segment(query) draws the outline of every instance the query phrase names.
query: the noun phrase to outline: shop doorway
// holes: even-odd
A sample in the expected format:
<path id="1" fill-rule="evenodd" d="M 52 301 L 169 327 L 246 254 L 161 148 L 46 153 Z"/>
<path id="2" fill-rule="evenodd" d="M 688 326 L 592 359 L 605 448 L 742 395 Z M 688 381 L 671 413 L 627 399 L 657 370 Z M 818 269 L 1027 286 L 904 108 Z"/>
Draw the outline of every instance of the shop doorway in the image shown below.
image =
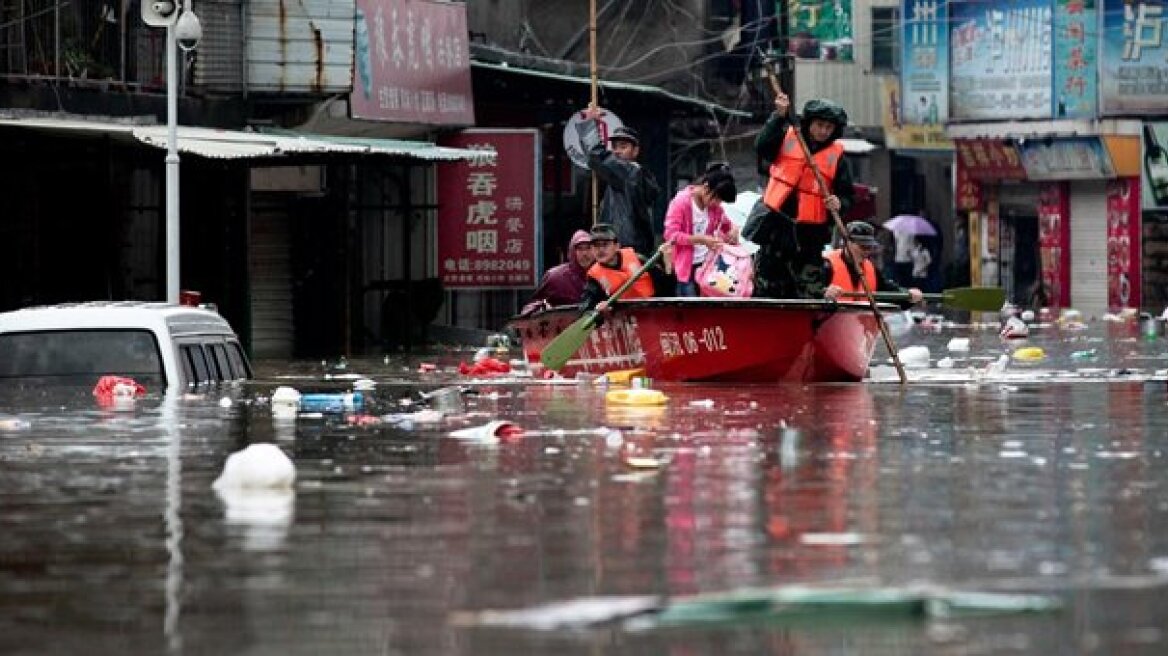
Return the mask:
<path id="1" fill-rule="evenodd" d="M 1000 213 L 1002 223 L 1001 260 L 1003 283 L 1009 300 L 1020 307 L 1036 309 L 1047 304 L 1040 299 L 1041 264 L 1037 213 L 1033 205 L 1002 204 Z"/>

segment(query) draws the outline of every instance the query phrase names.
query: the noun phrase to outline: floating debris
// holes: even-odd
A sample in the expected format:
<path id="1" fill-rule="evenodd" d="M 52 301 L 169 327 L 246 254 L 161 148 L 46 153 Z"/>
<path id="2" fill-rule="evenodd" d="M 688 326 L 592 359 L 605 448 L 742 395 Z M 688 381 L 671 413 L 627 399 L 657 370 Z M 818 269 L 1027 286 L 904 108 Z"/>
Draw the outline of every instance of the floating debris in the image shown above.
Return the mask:
<path id="1" fill-rule="evenodd" d="M 645 406 L 656 406 L 665 405 L 668 400 L 667 396 L 658 390 L 646 389 L 637 388 L 639 389 L 617 390 L 611 390 L 606 393 L 605 398 L 607 403 L 618 405 Z"/>
<path id="2" fill-rule="evenodd" d="M 1056 611 L 1062 608 L 1062 601 L 1050 595 L 1010 594 L 956 591 L 927 586 L 854 588 L 796 586 L 755 588 L 666 599 L 654 596 L 588 597 L 515 610 L 488 610 L 456 613 L 451 618 L 452 623 L 463 626 L 489 626 L 547 630 L 574 629 L 616 624 L 628 629 L 649 629 L 659 626 L 671 627 L 716 624 L 732 624 L 762 621 L 778 625 L 815 627 L 895 620 L 917 621 L 938 618 Z"/>
<path id="3" fill-rule="evenodd" d="M 228 456 L 222 473 L 211 486 L 216 489 L 287 489 L 292 487 L 296 477 L 295 466 L 285 453 L 276 445 L 268 443 L 256 443 Z"/>
<path id="4" fill-rule="evenodd" d="M 1020 348 L 1014 351 L 1013 356 L 1015 360 L 1027 362 L 1038 361 L 1042 360 L 1046 357 L 1045 352 L 1041 347 L 1026 347 L 1024 348 Z"/>

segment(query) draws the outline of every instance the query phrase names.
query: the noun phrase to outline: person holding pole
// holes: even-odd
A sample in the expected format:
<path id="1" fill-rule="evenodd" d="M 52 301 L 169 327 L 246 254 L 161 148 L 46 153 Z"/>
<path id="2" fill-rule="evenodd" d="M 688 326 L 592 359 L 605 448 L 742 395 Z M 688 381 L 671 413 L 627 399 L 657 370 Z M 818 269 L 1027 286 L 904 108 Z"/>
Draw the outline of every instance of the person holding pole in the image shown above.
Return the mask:
<path id="1" fill-rule="evenodd" d="M 587 272 L 587 279 L 581 298 L 581 304 L 584 309 L 595 309 L 601 312 L 609 310 L 609 297 L 627 281 L 634 278 L 645 263 L 641 256 L 631 248 L 623 247 L 615 230 L 609 224 L 597 223 L 591 231 L 591 239 L 596 251 L 596 259 Z M 646 298 L 654 295 L 655 288 L 651 275 L 639 275 L 622 297 L 626 298 Z"/>
<path id="2" fill-rule="evenodd" d="M 773 113 L 755 139 L 756 152 L 763 161 L 769 162 L 765 192 L 742 231 L 743 236 L 761 246 L 755 257 L 754 296 L 775 298 L 811 298 L 817 296 L 812 289 L 819 279 L 823 249 L 831 241 L 832 213 L 844 214 L 853 202 L 853 177 L 839 140 L 848 121 L 845 109 L 830 100 L 812 99 L 806 103 L 801 119 L 790 119 L 790 98 L 781 91 L 776 91 Z M 828 192 L 821 192 L 813 168 L 818 168 Z M 807 147 L 806 153 L 799 143 L 797 129 Z"/>
<path id="3" fill-rule="evenodd" d="M 659 193 L 659 188 L 651 173 L 637 162 L 640 151 L 639 135 L 632 128 L 621 126 L 608 138 L 611 148 L 602 143 L 599 117 L 602 110 L 592 105 L 585 112 L 585 120 L 578 124 L 581 144 L 588 157 L 588 166 L 606 186 L 600 205 L 598 222 L 610 225 L 623 245 L 645 255 L 652 253 L 656 241 L 651 216 L 653 205 Z"/>
<path id="4" fill-rule="evenodd" d="M 884 292 L 907 293 L 907 302 L 902 306 L 910 306 L 919 302 L 924 298 L 919 288 L 904 289 L 884 276 L 870 259 L 881 247 L 875 235 L 875 227 L 864 221 L 853 221 L 847 225 L 848 240 L 843 248 L 829 251 L 822 256 L 821 279 L 824 288 L 822 295 L 825 299 L 835 301 L 842 297 L 854 299 L 863 295 L 863 287 L 858 276 L 862 274 L 868 283 L 868 288 L 873 292 Z"/>

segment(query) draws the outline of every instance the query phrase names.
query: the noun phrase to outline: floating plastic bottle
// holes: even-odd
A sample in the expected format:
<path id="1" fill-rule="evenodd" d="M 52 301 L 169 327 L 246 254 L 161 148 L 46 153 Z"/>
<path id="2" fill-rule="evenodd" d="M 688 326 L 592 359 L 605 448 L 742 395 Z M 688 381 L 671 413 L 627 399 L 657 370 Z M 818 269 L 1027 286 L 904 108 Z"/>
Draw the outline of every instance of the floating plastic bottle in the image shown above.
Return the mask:
<path id="1" fill-rule="evenodd" d="M 364 394 L 357 392 L 347 393 L 322 393 L 302 394 L 300 398 L 300 412 L 333 413 L 351 412 L 363 409 L 364 401 Z"/>

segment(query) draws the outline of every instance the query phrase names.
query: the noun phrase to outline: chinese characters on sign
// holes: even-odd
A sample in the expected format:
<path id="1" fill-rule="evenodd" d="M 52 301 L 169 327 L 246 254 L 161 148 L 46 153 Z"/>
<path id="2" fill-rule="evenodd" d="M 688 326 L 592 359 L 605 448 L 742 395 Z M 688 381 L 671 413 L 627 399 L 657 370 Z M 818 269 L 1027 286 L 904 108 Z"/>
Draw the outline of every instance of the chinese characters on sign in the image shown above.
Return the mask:
<path id="1" fill-rule="evenodd" d="M 482 151 L 484 156 L 473 160 L 439 165 L 437 187 L 438 205 L 438 255 L 439 275 L 446 289 L 481 289 L 530 288 L 535 286 L 540 272 L 537 254 L 540 198 L 539 191 L 540 151 L 538 130 L 468 130 L 441 140 L 442 145 Z"/>
<path id="2" fill-rule="evenodd" d="M 994 119 L 1049 118 L 1052 112 L 1052 11 L 1050 0 L 992 0 L 985 2 L 951 3 L 951 116 L 956 119 Z"/>
<path id="3" fill-rule="evenodd" d="M 1097 25 L 1096 0 L 1055 0 L 1054 114 L 1056 118 L 1094 117 L 1097 103 L 1096 70 L 1097 37 L 1095 31 Z"/>
<path id="4" fill-rule="evenodd" d="M 1141 303 L 1141 224 L 1139 210 L 1139 180 L 1135 178 L 1121 178 L 1107 182 L 1107 210 L 1108 300 L 1109 308 L 1139 307 Z"/>
<path id="5" fill-rule="evenodd" d="M 354 42 L 355 75 L 349 110 L 354 118 L 446 125 L 473 125 L 474 119 L 465 4 L 424 0 L 356 0 Z"/>
<path id="6" fill-rule="evenodd" d="M 789 53 L 801 59 L 853 62 L 852 0 L 779 0 L 788 2 L 789 42 Z"/>
<path id="7" fill-rule="evenodd" d="M 1064 137 L 1048 140 L 1028 140 L 1021 147 L 1021 156 L 1028 178 L 1032 180 L 1057 180 L 1115 178 L 1115 171 L 1109 154 L 1100 139 L 1094 136 L 1084 137 Z"/>
<path id="8" fill-rule="evenodd" d="M 1168 69 L 1165 65 L 1164 22 L 1168 17 L 1162 0 L 1100 0 L 1103 12 L 1101 50 L 1101 60 L 1099 68 L 1101 114 L 1129 114 L 1135 112 L 1161 112 L 1168 103 Z"/>
<path id="9" fill-rule="evenodd" d="M 948 103 L 949 51 L 948 11 L 949 3 L 942 0 L 904 0 L 901 8 L 903 49 L 902 53 L 900 94 L 899 101 L 894 96 L 893 103 L 897 108 L 894 122 L 906 125 L 942 125 L 949 115 Z"/>
<path id="10" fill-rule="evenodd" d="M 981 183 L 971 178 L 962 158 L 958 157 L 955 162 L 955 207 L 960 210 L 979 211 L 982 205 Z"/>
<path id="11" fill-rule="evenodd" d="M 1046 292 L 1048 306 L 1054 308 L 1068 307 L 1070 300 L 1070 241 L 1069 196 L 1067 184 L 1059 182 L 1044 183 L 1040 188 L 1037 209 L 1039 228 L 1039 242 L 1042 284 Z"/>
<path id="12" fill-rule="evenodd" d="M 1026 180 L 1026 172 L 1014 143 L 993 139 L 963 139 L 955 141 L 956 155 L 971 180 Z"/>

